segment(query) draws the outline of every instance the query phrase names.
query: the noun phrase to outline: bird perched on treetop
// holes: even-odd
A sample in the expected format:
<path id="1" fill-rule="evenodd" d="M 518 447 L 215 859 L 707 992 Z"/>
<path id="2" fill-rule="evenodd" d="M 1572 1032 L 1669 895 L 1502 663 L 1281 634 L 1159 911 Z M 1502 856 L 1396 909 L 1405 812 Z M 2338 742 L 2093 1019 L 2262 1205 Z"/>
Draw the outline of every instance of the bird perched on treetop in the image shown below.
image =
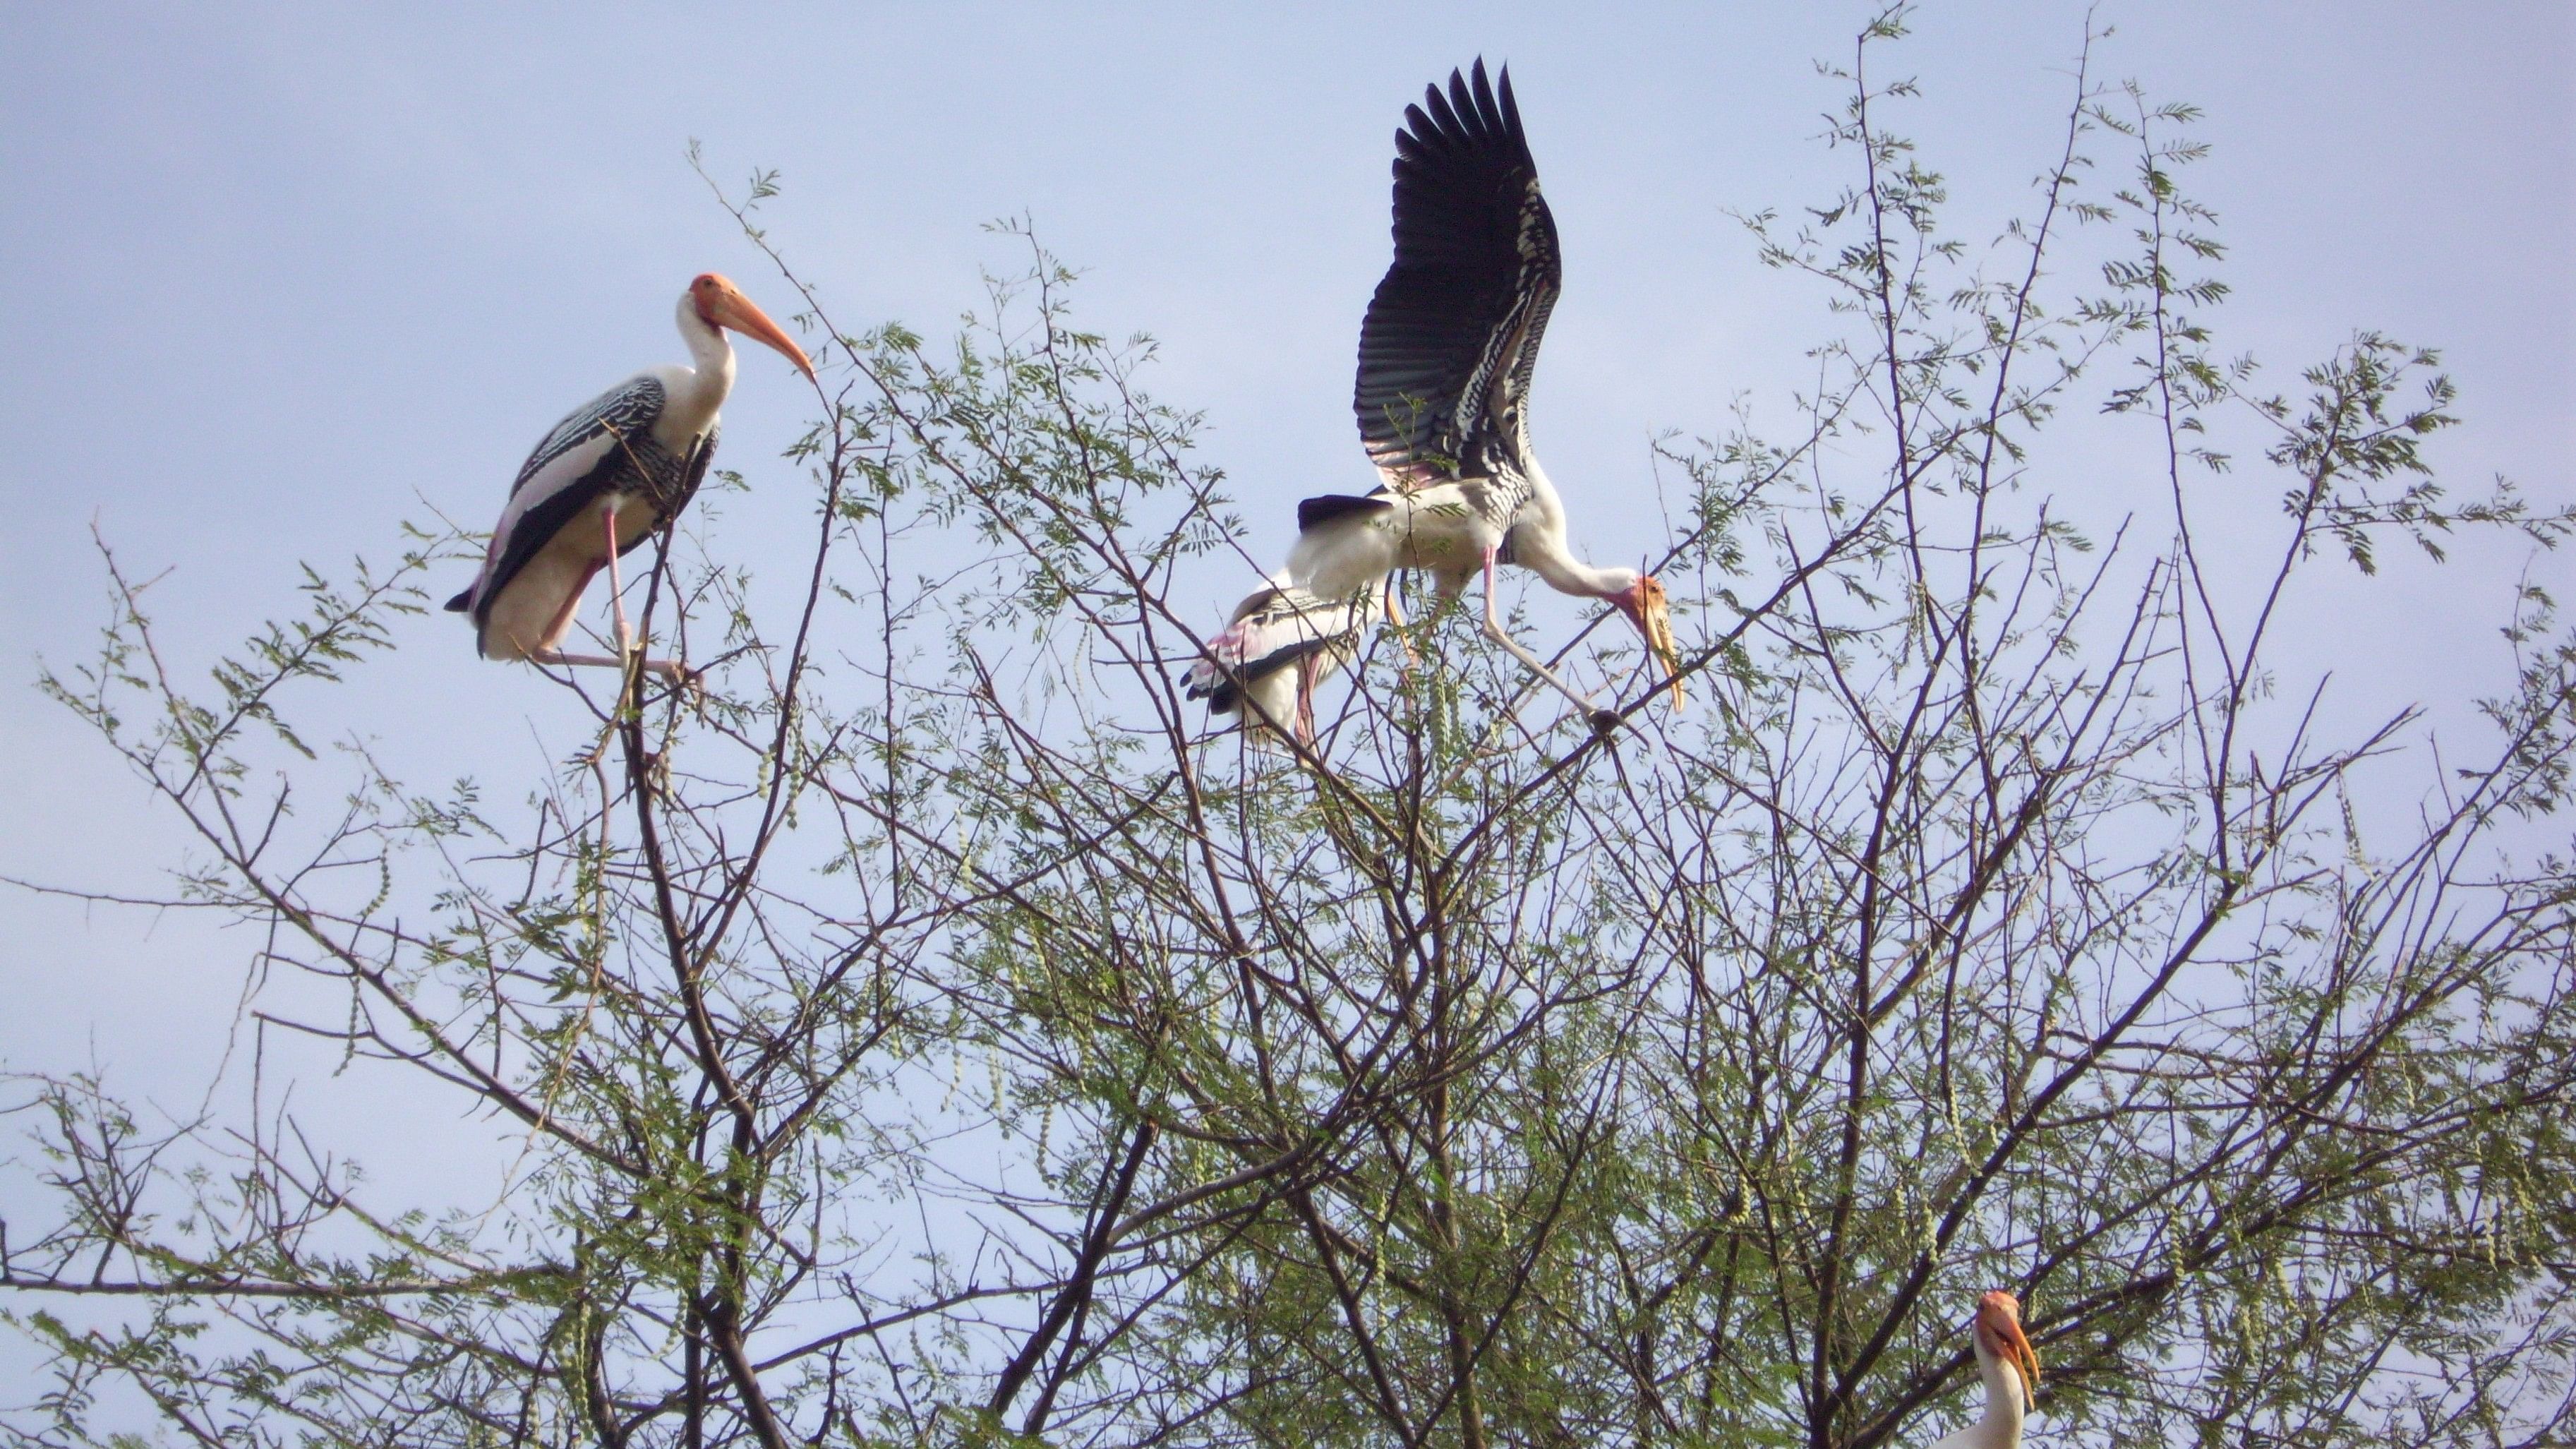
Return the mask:
<path id="1" fill-rule="evenodd" d="M 1384 481 L 1370 495 L 1308 498 L 1299 507 L 1300 536 L 1284 574 L 1289 584 L 1321 599 L 1348 600 L 1379 588 L 1394 568 L 1430 570 L 1445 605 L 1480 571 L 1485 581 L 1485 633 L 1589 713 L 1593 705 L 1502 628 L 1493 597 L 1497 563 L 1527 567 L 1558 592 L 1608 601 L 1636 625 L 1665 674 L 1677 674 L 1678 661 L 1662 585 L 1639 569 L 1589 567 L 1570 551 L 1563 502 L 1533 453 L 1528 437 L 1528 401 L 1540 343 L 1562 275 L 1555 226 L 1539 186 L 1507 69 L 1493 86 L 1480 58 L 1469 76 L 1453 71 L 1446 92 L 1431 86 L 1396 137 L 1393 202 L 1394 259 L 1364 315 L 1354 400 L 1361 440 Z M 1193 692 L 1214 695 L 1213 680 L 1230 673 L 1247 679 L 1269 666 L 1258 637 L 1227 630 L 1193 672 Z"/>
<path id="2" fill-rule="evenodd" d="M 483 657 L 558 665 L 623 666 L 635 643 L 623 609 L 617 559 L 685 508 L 706 474 L 718 437 L 718 412 L 734 381 L 737 359 L 722 330 L 737 330 L 779 351 L 811 380 L 815 371 L 801 348 L 727 278 L 709 272 L 694 279 L 680 299 L 676 319 L 695 366 L 664 366 L 638 373 L 566 417 L 541 440 L 519 471 L 475 582 L 445 605 L 472 617 Z M 610 574 L 619 656 L 565 654 L 560 647 L 588 581 L 604 566 Z M 676 679 L 686 672 L 677 661 L 646 659 L 642 666 Z"/>

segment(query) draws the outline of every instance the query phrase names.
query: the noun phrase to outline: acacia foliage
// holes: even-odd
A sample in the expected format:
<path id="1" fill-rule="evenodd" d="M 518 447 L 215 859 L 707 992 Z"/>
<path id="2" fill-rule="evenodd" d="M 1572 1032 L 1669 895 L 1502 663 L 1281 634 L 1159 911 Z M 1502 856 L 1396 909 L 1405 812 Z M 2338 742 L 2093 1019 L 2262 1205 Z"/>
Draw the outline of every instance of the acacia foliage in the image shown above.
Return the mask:
<path id="1" fill-rule="evenodd" d="M 83 1442 L 136 1405 L 197 1443 L 1877 1444 L 1927 1439 L 1975 1408 L 1961 1319 L 1977 1290 L 2015 1288 L 2049 1371 L 2034 1436 L 2070 1443 L 2540 1443 L 2568 1427 L 2575 923 L 2565 833 L 2576 645 L 2526 586 L 2481 734 L 2453 729 L 2438 766 L 2421 716 L 2354 721 L 2278 643 L 2290 603 L 2470 526 L 2555 544 L 2571 520 L 2498 490 L 2459 503 L 2437 484 L 2427 441 L 2455 421 L 2436 355 L 2364 332 L 2277 391 L 2220 352 L 2217 221 L 2184 190 L 2195 115 L 2077 75 L 2060 152 L 1991 246 L 1948 230 L 1944 181 L 1891 126 L 1893 13 L 1855 45 L 1830 146 L 1846 184 L 1822 206 L 1746 219 L 1762 258 L 1829 304 L 1809 390 L 1727 435 L 1664 450 L 1688 523 L 1658 566 L 1681 603 L 1692 714 L 1666 713 L 1650 662 L 1587 625 L 1570 651 L 1624 719 L 1596 733 L 1442 615 L 1373 636 L 1314 748 L 1263 754 L 1186 709 L 1174 681 L 1218 590 L 1255 577 L 1222 477 L 1191 451 L 1195 419 L 1138 389 L 1151 349 L 1078 329 L 1065 270 L 1039 250 L 954 343 L 837 328 L 813 290 L 799 324 L 830 341 L 817 424 L 787 455 L 817 493 L 810 552 L 783 593 L 695 537 L 664 537 L 639 618 L 712 669 L 703 697 L 576 679 L 592 743 L 505 807 L 488 787 L 409 788 L 371 751 L 308 748 L 462 541 L 427 536 L 389 572 L 307 581 L 308 607 L 190 684 L 123 575 L 98 658 L 46 680 L 194 833 L 173 901 L 255 927 L 248 1032 L 330 1045 L 353 1089 L 443 1093 L 505 1130 L 493 1181 L 451 1202 L 385 1203 L 260 1082 L 196 1120 L 155 1127 L 92 1076 L 28 1075 L 5 1253 L 7 1322 L 51 1353 L 53 1387 L 10 1422 L 33 1442 Z"/>

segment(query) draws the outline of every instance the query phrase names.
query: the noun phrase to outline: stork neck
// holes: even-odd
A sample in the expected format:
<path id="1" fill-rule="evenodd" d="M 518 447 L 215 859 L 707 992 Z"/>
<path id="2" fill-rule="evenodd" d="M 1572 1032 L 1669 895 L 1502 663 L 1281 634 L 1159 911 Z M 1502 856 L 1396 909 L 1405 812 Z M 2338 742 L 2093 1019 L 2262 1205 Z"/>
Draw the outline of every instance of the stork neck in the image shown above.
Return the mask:
<path id="1" fill-rule="evenodd" d="M 1514 533 L 1514 561 L 1539 574 L 1555 591 L 1581 597 L 1608 598 L 1627 591 L 1637 581 L 1637 571 L 1625 568 L 1597 569 L 1575 558 L 1567 545 L 1564 510 L 1560 498 L 1537 458 L 1523 454 L 1521 470 L 1531 490 L 1523 522 Z"/>
<path id="2" fill-rule="evenodd" d="M 721 330 L 700 315 L 692 297 L 684 293 L 677 312 L 678 327 L 691 354 L 693 368 L 690 377 L 683 379 L 666 405 L 669 412 L 697 432 L 717 412 L 733 386 L 736 370 L 735 352 Z"/>
<path id="3" fill-rule="evenodd" d="M 2025 1412 L 2025 1393 L 2020 1374 L 2012 1364 L 1986 1351 L 1981 1342 L 1977 1347 L 1978 1370 L 1986 1391 L 1986 1410 L 1975 1429 L 1977 1449 L 2012 1449 L 2020 1444 Z"/>
<path id="4" fill-rule="evenodd" d="M 1567 547 L 1561 526 L 1551 527 L 1544 522 L 1518 528 L 1513 539 L 1514 561 L 1534 571 L 1557 592 L 1583 597 L 1608 598 L 1624 593 L 1638 582 L 1636 570 L 1625 568 L 1595 568 L 1576 559 Z"/>

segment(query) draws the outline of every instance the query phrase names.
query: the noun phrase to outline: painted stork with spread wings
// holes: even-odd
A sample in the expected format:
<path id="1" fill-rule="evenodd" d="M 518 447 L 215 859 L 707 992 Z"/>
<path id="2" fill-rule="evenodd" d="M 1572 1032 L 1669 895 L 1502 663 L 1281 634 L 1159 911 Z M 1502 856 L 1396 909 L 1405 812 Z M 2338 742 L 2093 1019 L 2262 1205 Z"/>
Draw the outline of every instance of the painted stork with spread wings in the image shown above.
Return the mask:
<path id="1" fill-rule="evenodd" d="M 726 278 L 709 272 L 694 279 L 680 300 L 676 319 L 695 366 L 662 366 L 635 375 L 565 418 L 543 438 L 519 471 L 475 582 L 445 606 L 471 615 L 483 657 L 557 665 L 623 666 L 635 645 L 623 608 L 617 560 L 686 506 L 706 474 L 718 437 L 718 412 L 736 377 L 736 358 L 722 330 L 730 327 L 781 352 L 811 380 L 815 371 L 800 347 Z M 587 584 L 602 567 L 609 569 L 619 656 L 566 654 L 560 647 Z M 677 661 L 646 659 L 643 666 L 677 680 L 687 673 Z"/>
<path id="2" fill-rule="evenodd" d="M 1980 1296 L 1969 1327 L 1978 1370 L 1986 1392 L 1986 1411 L 1978 1422 L 1940 1440 L 1930 1449 L 2019 1449 L 2025 1415 L 2034 1408 L 2039 1372 L 2038 1357 L 2021 1328 L 2019 1300 L 2011 1293 L 1997 1289 Z"/>
<path id="3" fill-rule="evenodd" d="M 1561 281 L 1555 224 L 1540 190 L 1506 68 L 1496 89 L 1479 59 L 1468 77 L 1453 71 L 1446 95 L 1435 84 L 1396 136 L 1393 206 L 1394 259 L 1364 317 L 1354 398 L 1362 443 L 1385 482 L 1366 497 L 1326 496 L 1300 503 L 1298 539 L 1285 572 L 1245 600 L 1188 675 L 1189 693 L 1225 714 L 1248 692 L 1273 726 L 1293 715 L 1302 736 L 1311 737 L 1313 685 L 1356 655 L 1363 595 L 1379 593 L 1396 568 L 1429 569 L 1444 605 L 1483 573 L 1486 634 L 1602 724 L 1608 718 L 1502 628 L 1493 595 L 1496 564 L 1526 566 L 1558 592 L 1609 601 L 1637 625 L 1667 675 L 1678 661 L 1661 584 L 1638 569 L 1590 567 L 1570 552 L 1563 503 L 1529 447 L 1526 409 L 1540 342 Z"/>
<path id="4" fill-rule="evenodd" d="M 1431 86 L 1394 140 L 1393 262 L 1365 312 L 1354 401 L 1362 443 L 1385 482 L 1368 496 L 1304 500 L 1288 572 L 1300 586 L 1323 597 L 1352 597 L 1401 566 L 1429 570 L 1444 604 L 1483 574 L 1486 635 L 1591 714 L 1592 704 L 1503 629 L 1494 598 L 1497 563 L 1519 564 L 1561 593 L 1609 601 L 1635 624 L 1666 674 L 1676 673 L 1677 659 L 1662 586 L 1639 569 L 1589 567 L 1569 547 L 1564 504 L 1529 446 L 1528 401 L 1543 332 L 1561 285 L 1559 242 L 1526 140 L 1507 68 L 1495 88 L 1479 58 L 1469 78 L 1453 71 L 1446 92 Z"/>

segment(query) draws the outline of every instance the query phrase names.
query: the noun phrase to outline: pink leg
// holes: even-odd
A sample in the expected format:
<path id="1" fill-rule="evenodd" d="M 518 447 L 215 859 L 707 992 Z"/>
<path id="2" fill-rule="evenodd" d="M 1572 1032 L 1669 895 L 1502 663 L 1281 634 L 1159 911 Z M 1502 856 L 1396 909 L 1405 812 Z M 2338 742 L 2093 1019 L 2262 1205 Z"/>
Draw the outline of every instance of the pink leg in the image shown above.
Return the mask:
<path id="1" fill-rule="evenodd" d="M 1496 606 L 1496 552 L 1491 548 L 1484 550 L 1483 565 L 1485 592 L 1485 632 L 1547 683 L 1581 707 L 1598 727 L 1605 712 L 1598 711 L 1591 700 L 1575 690 L 1560 678 L 1539 658 L 1510 637 L 1499 621 Z"/>
<path id="2" fill-rule="evenodd" d="M 632 632 L 622 607 L 622 582 L 619 564 L 618 538 L 616 524 L 617 505 L 612 500 L 602 511 L 612 606 L 615 621 L 617 645 L 621 658 L 635 647 Z"/>
<path id="3" fill-rule="evenodd" d="M 1318 680 L 1318 670 L 1314 656 L 1310 654 L 1299 661 L 1299 691 L 1296 726 L 1300 741 L 1310 746 L 1314 743 L 1317 735 L 1316 720 L 1312 694 Z"/>
<path id="4" fill-rule="evenodd" d="M 609 577 L 619 654 L 615 657 L 566 653 L 558 648 L 544 648 L 530 651 L 527 657 L 536 664 L 560 667 L 585 666 L 624 668 L 638 645 L 622 604 L 622 578 L 617 556 L 616 506 L 603 508 L 603 532 L 607 550 L 606 567 Z M 642 668 L 683 684 L 693 678 L 684 665 L 674 660 L 643 659 Z M 567 611 L 577 603 L 578 593 L 567 604 Z"/>
<path id="5" fill-rule="evenodd" d="M 1390 573 L 1381 586 L 1381 601 L 1385 617 L 1389 624 L 1401 632 L 1409 623 L 1398 603 L 1395 577 Z M 1399 640 L 1403 653 L 1403 661 L 1400 668 L 1409 680 L 1411 668 L 1421 662 L 1410 640 L 1399 633 Z"/>
<path id="6" fill-rule="evenodd" d="M 541 665 L 560 667 L 589 666 L 624 669 L 626 659 L 616 657 L 567 653 L 560 650 L 536 650 L 527 655 L 528 661 Z M 676 682 L 686 682 L 694 678 L 683 664 L 676 661 L 648 658 L 641 662 L 644 669 Z"/>

